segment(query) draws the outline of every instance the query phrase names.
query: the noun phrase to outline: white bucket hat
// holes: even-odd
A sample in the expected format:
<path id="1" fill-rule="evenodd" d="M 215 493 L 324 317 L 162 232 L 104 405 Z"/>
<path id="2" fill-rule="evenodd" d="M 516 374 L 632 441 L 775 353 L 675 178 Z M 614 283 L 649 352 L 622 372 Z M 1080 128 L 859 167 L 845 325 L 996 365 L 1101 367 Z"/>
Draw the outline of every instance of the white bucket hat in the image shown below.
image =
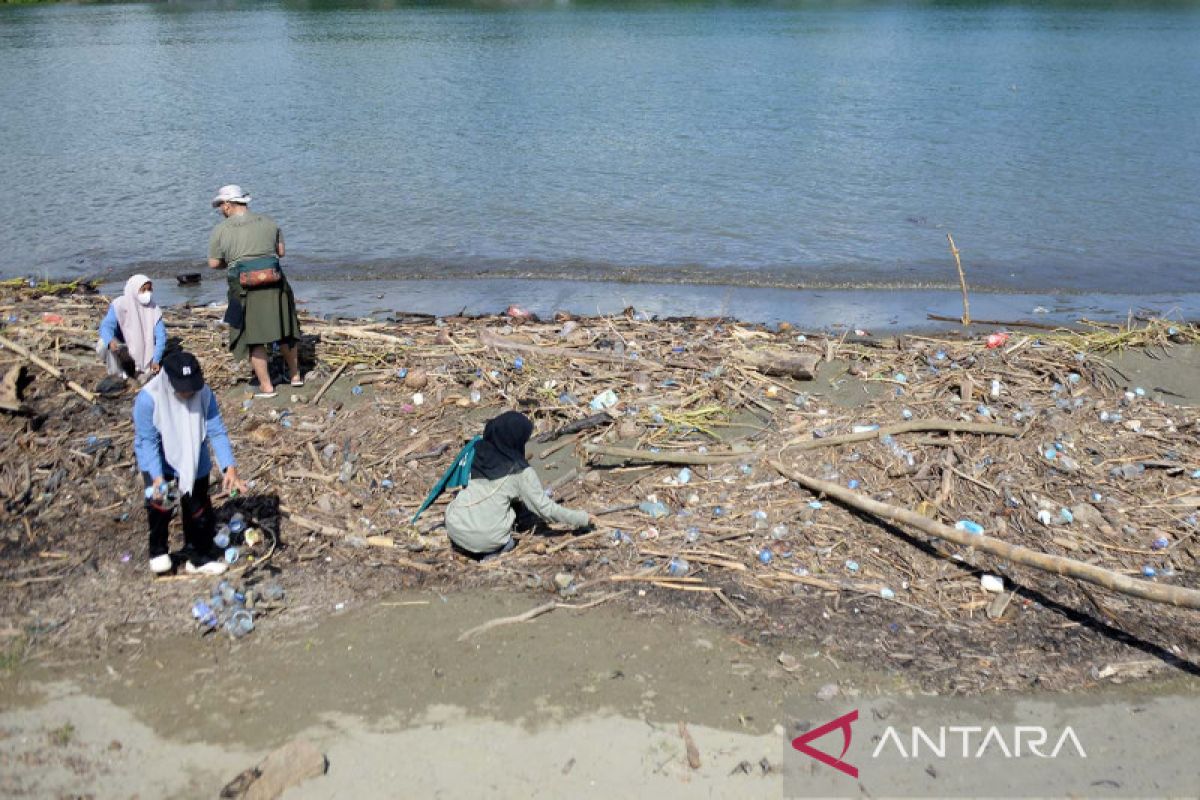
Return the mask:
<path id="1" fill-rule="evenodd" d="M 212 206 L 216 207 L 226 202 L 248 205 L 252 198 L 238 185 L 232 184 L 223 186 L 219 189 L 217 195 L 212 201 Z"/>

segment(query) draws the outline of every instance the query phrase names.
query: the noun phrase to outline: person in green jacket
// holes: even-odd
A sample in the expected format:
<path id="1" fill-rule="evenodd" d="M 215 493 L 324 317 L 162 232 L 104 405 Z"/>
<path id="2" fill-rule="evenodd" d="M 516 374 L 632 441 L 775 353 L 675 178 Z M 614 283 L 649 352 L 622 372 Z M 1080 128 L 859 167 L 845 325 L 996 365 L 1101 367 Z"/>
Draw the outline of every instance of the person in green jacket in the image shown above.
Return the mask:
<path id="1" fill-rule="evenodd" d="M 468 484 L 447 507 L 445 524 L 454 549 L 476 560 L 511 550 L 515 545 L 512 532 L 528 530 L 540 519 L 578 529 L 595 525 L 595 518 L 586 511 L 565 508 L 549 499 L 536 472 L 526 459 L 525 448 L 533 430 L 533 423 L 521 413 L 509 411 L 487 422 L 481 439 L 476 445 Z"/>
<path id="2" fill-rule="evenodd" d="M 300 335 L 300 326 L 292 290 L 280 269 L 278 282 L 253 288 L 240 286 L 239 275 L 243 269 L 250 271 L 278 266 L 278 259 L 284 256 L 285 248 L 282 234 L 277 224 L 268 216 L 251 212 L 248 207 L 252 198 L 237 185 L 227 185 L 220 188 L 212 203 L 225 219 L 213 229 L 210 239 L 208 266 L 215 269 L 227 268 L 228 304 L 225 320 L 230 326 L 230 351 L 239 359 L 248 355 L 259 385 L 256 397 L 269 398 L 277 394 L 270 375 L 266 346 L 277 343 L 287 365 L 292 386 L 302 386 L 304 382 L 299 371 L 297 340 Z"/>

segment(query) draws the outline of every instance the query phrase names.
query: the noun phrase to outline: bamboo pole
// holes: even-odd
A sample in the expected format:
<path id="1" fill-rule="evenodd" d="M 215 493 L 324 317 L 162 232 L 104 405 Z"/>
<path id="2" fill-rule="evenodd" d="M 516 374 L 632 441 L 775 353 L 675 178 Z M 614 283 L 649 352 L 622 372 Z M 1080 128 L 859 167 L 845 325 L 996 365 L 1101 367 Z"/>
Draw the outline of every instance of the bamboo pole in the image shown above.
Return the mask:
<path id="1" fill-rule="evenodd" d="M 75 382 L 67 379 L 65 375 L 57 368 L 26 348 L 11 341 L 0 335 L 0 344 L 26 358 L 58 380 L 64 382 L 72 390 L 90 403 L 94 403 L 96 399 L 95 395 Z"/>
<path id="2" fill-rule="evenodd" d="M 993 423 L 977 423 L 949 420 L 930 419 L 909 421 L 881 427 L 874 430 L 809 440 L 798 440 L 788 444 L 786 449 L 808 450 L 880 438 L 886 435 L 894 435 L 913 432 L 946 432 L 988 434 L 1018 437 L 1022 433 L 1021 429 Z"/>
<path id="3" fill-rule="evenodd" d="M 652 463 L 690 465 L 707 465 L 759 459 L 758 454 L 752 451 L 735 453 L 705 454 L 682 452 L 652 452 L 645 450 L 589 444 L 585 444 L 582 449 L 589 455 L 617 457 L 627 460 L 639 460 Z"/>
<path id="4" fill-rule="evenodd" d="M 914 528 L 935 537 L 997 556 L 1014 563 L 1081 580 L 1126 595 L 1165 604 L 1200 610 L 1200 590 L 1156 584 L 1131 578 L 1106 569 L 1065 557 L 1043 553 L 1018 545 L 1013 545 L 990 536 L 970 534 L 905 509 L 883 503 L 844 488 L 840 485 L 791 471 L 778 462 L 772 460 L 769 464 L 782 475 L 815 492 L 821 493 L 851 507 L 888 521 Z"/>
<path id="5" fill-rule="evenodd" d="M 963 325 L 971 325 L 969 306 L 968 291 L 964 271 L 961 262 L 959 249 L 956 246 L 951 234 L 947 232 L 947 237 L 951 251 L 955 260 L 961 287 L 963 299 L 963 315 L 961 319 Z"/>

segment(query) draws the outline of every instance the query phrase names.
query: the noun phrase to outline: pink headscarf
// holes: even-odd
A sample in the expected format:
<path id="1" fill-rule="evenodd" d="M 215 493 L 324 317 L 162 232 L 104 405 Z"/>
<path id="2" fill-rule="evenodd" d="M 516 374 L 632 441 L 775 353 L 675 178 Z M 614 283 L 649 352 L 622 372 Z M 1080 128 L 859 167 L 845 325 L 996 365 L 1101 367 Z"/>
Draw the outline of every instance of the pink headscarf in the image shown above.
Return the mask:
<path id="1" fill-rule="evenodd" d="M 151 280 L 140 273 L 129 278 L 125 284 L 123 296 L 114 300 L 112 304 L 127 348 L 139 372 L 144 372 L 149 368 L 154 354 L 154 330 L 162 315 L 161 310 L 154 301 L 144 307 L 136 298 L 142 286 Z"/>

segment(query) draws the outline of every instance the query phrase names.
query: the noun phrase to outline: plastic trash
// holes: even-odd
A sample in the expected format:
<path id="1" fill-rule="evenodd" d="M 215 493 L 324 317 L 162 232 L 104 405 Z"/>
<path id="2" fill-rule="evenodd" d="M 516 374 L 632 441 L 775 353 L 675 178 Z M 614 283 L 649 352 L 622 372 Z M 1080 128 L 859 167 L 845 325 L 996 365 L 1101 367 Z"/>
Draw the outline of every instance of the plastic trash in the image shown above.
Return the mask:
<path id="1" fill-rule="evenodd" d="M 1144 565 L 1141 570 L 1141 572 L 1144 577 L 1151 578 L 1155 577 L 1158 573 L 1157 569 L 1150 565 Z"/>
<path id="2" fill-rule="evenodd" d="M 903 384 L 907 384 L 907 376 L 903 373 L 894 373 L 893 379 L 897 382 Z"/>
<path id="3" fill-rule="evenodd" d="M 845 562 L 846 569 L 852 572 L 856 572 L 859 571 L 860 567 L 859 563 L 852 559 L 847 559 Z"/>
<path id="4" fill-rule="evenodd" d="M 686 543 L 693 544 L 700 540 L 702 535 L 699 528 L 695 526 L 686 528 L 684 539 Z"/>
<path id="5" fill-rule="evenodd" d="M 202 600 L 196 600 L 191 609 L 192 616 L 203 626 L 213 628 L 217 626 L 218 622 L 217 615 L 206 601 Z"/>
<path id="6" fill-rule="evenodd" d="M 722 506 L 714 506 L 712 510 L 712 516 L 717 517 L 723 516 L 724 510 Z"/>
<path id="7" fill-rule="evenodd" d="M 639 506 L 639 510 L 651 517 L 655 519 L 669 516 L 670 512 L 667 506 L 663 503 L 659 501 L 644 501 Z"/>
<path id="8" fill-rule="evenodd" d="M 618 397 L 612 389 L 607 389 L 594 397 L 589 406 L 592 410 L 597 412 L 611 408 L 618 403 Z"/>
<path id="9" fill-rule="evenodd" d="M 397 378 L 402 380 L 406 378 L 409 372 L 407 368 L 404 367 L 397 369 L 395 374 Z"/>
<path id="10" fill-rule="evenodd" d="M 813 500 L 808 502 L 808 507 L 813 510 L 818 510 L 822 508 L 823 504 L 818 500 Z"/>
<path id="11" fill-rule="evenodd" d="M 887 600 L 891 600 L 895 599 L 895 591 L 888 587 L 882 587 L 880 590 L 880 598 Z"/>
<path id="12" fill-rule="evenodd" d="M 852 433 L 865 433 L 879 430 L 880 426 L 879 424 L 872 423 L 870 424 L 866 424 L 856 425 L 852 427 Z"/>
<path id="13" fill-rule="evenodd" d="M 232 531 L 228 525 L 222 525 L 218 530 L 214 536 L 213 543 L 219 548 L 224 549 L 230 545 Z"/>
<path id="14" fill-rule="evenodd" d="M 469 394 L 470 403 L 477 404 L 481 401 L 482 397 L 481 393 L 478 389 L 472 388 Z"/>
<path id="15" fill-rule="evenodd" d="M 226 563 L 232 565 L 238 561 L 240 553 L 237 547 L 232 547 L 232 546 L 225 549 L 224 554 L 224 559 Z"/>
<path id="16" fill-rule="evenodd" d="M 984 528 L 979 524 L 973 521 L 964 519 L 955 523 L 955 529 L 974 535 L 982 535 L 984 532 Z"/>
<path id="17" fill-rule="evenodd" d="M 349 483 L 355 472 L 355 466 L 353 462 L 345 461 L 340 469 L 338 479 L 342 483 Z"/>
<path id="18" fill-rule="evenodd" d="M 351 389 L 351 393 L 356 396 L 362 395 L 364 391 L 363 387 L 360 385 L 356 385 Z"/>
<path id="19" fill-rule="evenodd" d="M 234 638 L 241 638 L 253 631 L 254 627 L 253 616 L 251 612 L 245 609 L 238 609 L 231 614 L 225 624 L 225 630 Z"/>
<path id="20" fill-rule="evenodd" d="M 1128 464 L 1110 469 L 1110 476 L 1132 480 L 1138 478 L 1145 472 L 1145 466 L 1141 464 Z"/>
<path id="21" fill-rule="evenodd" d="M 413 406 L 421 406 L 425 401 L 423 394 L 418 392 L 411 395 L 411 402 Z"/>
<path id="22" fill-rule="evenodd" d="M 689 562 L 682 558 L 677 556 L 670 559 L 667 566 L 667 571 L 670 576 L 675 577 L 681 577 L 687 574 L 690 568 Z"/>
<path id="23" fill-rule="evenodd" d="M 513 364 L 513 368 L 518 371 L 523 370 L 524 365 L 524 361 L 522 357 L 519 356 L 514 358 Z"/>
<path id="24" fill-rule="evenodd" d="M 748 476 L 752 474 L 753 468 L 748 464 L 739 464 L 739 470 L 740 474 L 744 476 Z"/>
<path id="25" fill-rule="evenodd" d="M 381 488 L 389 490 L 394 488 L 394 482 L 390 479 L 384 478 L 380 483 Z"/>
<path id="26" fill-rule="evenodd" d="M 988 349 L 995 349 L 1004 346 L 1008 341 L 1010 334 L 1003 332 L 996 332 L 998 333 L 989 334 L 986 338 L 986 345 Z"/>
<path id="27" fill-rule="evenodd" d="M 771 537 L 778 540 L 786 539 L 790 532 L 788 526 L 780 523 L 771 529 Z"/>
<path id="28" fill-rule="evenodd" d="M 228 523 L 229 530 L 234 535 L 243 533 L 247 527 L 244 515 L 240 512 L 236 512 L 231 518 Z"/>
<path id="29" fill-rule="evenodd" d="M 514 304 L 506 308 L 506 315 L 515 319 L 528 319 L 533 316 L 530 311 Z"/>
<path id="30" fill-rule="evenodd" d="M 1004 582 L 1002 578 L 998 576 L 990 574 L 981 575 L 980 583 L 981 587 L 985 592 L 994 593 L 1000 593 L 1004 591 Z"/>
<path id="31" fill-rule="evenodd" d="M 682 485 L 689 483 L 692 475 L 691 471 L 686 466 L 679 471 L 676 477 L 677 482 Z"/>
<path id="32" fill-rule="evenodd" d="M 1052 521 L 1052 516 L 1048 510 L 1043 509 L 1038 511 L 1037 518 L 1043 525 L 1050 526 Z"/>
<path id="33" fill-rule="evenodd" d="M 1069 509 L 1065 508 L 1060 509 L 1059 516 L 1064 523 L 1069 524 L 1074 521 L 1074 515 Z"/>
<path id="34" fill-rule="evenodd" d="M 901 411 L 901 415 L 902 419 L 907 420 L 912 420 L 914 415 L 911 409 L 903 408 Z"/>
<path id="35" fill-rule="evenodd" d="M 767 547 L 763 547 L 758 551 L 757 556 L 760 563 L 767 565 L 773 561 L 774 555 L 771 549 Z"/>
<path id="36" fill-rule="evenodd" d="M 1155 550 L 1161 550 L 1165 549 L 1169 546 L 1170 542 L 1168 538 L 1164 536 L 1156 537 L 1151 544 L 1151 548 Z"/>

